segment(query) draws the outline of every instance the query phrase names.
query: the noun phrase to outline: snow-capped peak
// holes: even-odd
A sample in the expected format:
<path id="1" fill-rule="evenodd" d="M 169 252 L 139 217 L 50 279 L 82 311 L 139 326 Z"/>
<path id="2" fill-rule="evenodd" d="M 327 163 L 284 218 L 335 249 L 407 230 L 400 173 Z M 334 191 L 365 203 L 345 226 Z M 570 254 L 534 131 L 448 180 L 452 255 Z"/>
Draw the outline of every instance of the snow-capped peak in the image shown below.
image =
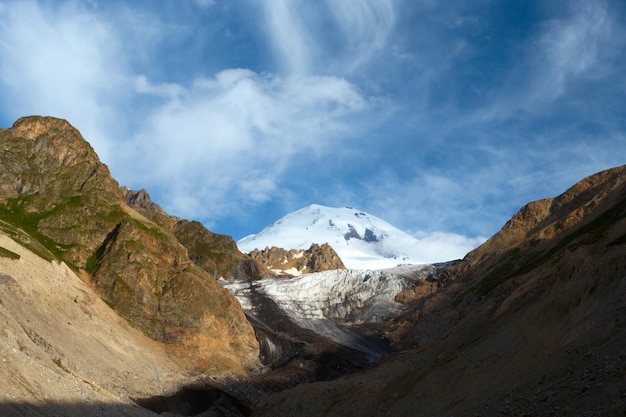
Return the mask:
<path id="1" fill-rule="evenodd" d="M 275 246 L 285 249 L 307 249 L 314 243 L 320 244 L 329 243 L 340 257 L 347 268 L 360 269 L 378 269 L 391 267 L 401 264 L 410 264 L 425 263 L 425 260 L 420 258 L 420 241 L 377 217 L 351 207 L 336 208 L 313 204 L 285 216 L 271 224 L 258 233 L 243 238 L 237 242 L 239 249 L 244 252 Z"/>

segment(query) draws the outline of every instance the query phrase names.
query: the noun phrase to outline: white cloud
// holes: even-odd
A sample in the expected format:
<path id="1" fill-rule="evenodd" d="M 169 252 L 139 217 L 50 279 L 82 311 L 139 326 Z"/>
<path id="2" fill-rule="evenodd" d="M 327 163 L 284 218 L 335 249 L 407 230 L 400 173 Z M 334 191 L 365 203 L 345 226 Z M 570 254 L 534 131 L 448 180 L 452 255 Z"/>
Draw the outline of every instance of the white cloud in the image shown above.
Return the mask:
<path id="1" fill-rule="evenodd" d="M 465 31 L 447 32 L 446 16 L 462 16 L 467 6 L 439 15 L 448 5 L 399 7 L 397 1 L 270 1 L 253 4 L 246 11 L 221 4 L 211 10 L 211 18 L 234 36 L 205 42 L 196 23 L 177 15 L 165 15 L 163 9 L 116 3 L 87 6 L 84 1 L 59 2 L 0 1 L 0 71 L 2 118 L 13 120 L 25 114 L 48 114 L 65 118 L 78 127 L 123 184 L 146 188 L 171 213 L 187 217 L 218 220 L 262 206 L 298 208 L 313 195 L 323 204 L 357 206 L 404 229 L 443 230 L 475 235 L 491 233 L 529 199 L 553 196 L 575 181 L 620 159 L 623 139 L 620 113 L 624 32 L 606 2 L 576 1 L 570 9 L 546 8 L 559 17 L 531 27 L 535 32 L 524 33 L 524 44 L 512 44 L 519 55 L 511 66 L 504 59 L 501 73 L 479 77 L 484 94 L 464 101 L 465 75 L 490 71 L 473 59 L 488 51 L 469 34 L 480 26 L 483 15 Z M 583 119 L 602 132 L 584 137 L 576 122 Z M 265 50 L 250 50 L 264 45 L 257 35 L 266 35 L 275 51 L 275 63 Z M 333 165 L 332 174 L 311 175 L 321 182 L 310 186 L 307 169 L 322 170 Z M 260 11 L 256 28 L 240 27 L 250 15 Z M 275 73 L 228 67 L 232 61 Z M 397 150 L 370 146 L 375 140 L 384 140 Z M 366 152 L 381 152 L 381 157 L 362 158 Z M 210 7 L 213 1 L 197 0 L 198 7 Z M 300 184 L 300 188 L 284 189 L 286 183 Z M 360 170 L 361 159 L 373 165 Z M 598 85 L 605 93 L 587 92 Z M 367 96 L 365 91 L 377 91 L 378 97 Z"/>
<path id="2" fill-rule="evenodd" d="M 4 114 L 13 119 L 28 114 L 45 114 L 65 118 L 80 129 L 122 184 L 149 189 L 171 213 L 192 218 L 213 218 L 241 211 L 277 196 L 284 167 L 296 163 L 299 158 L 315 158 L 328 151 L 328 145 L 358 132 L 348 124 L 347 118 L 368 110 L 370 105 L 353 84 L 342 78 L 332 76 L 259 74 L 245 69 L 231 69 L 198 77 L 185 83 L 152 81 L 148 75 L 134 73 L 121 47 L 128 42 L 142 54 L 142 44 L 154 48 L 154 39 L 151 35 L 135 37 L 134 21 L 139 20 L 144 27 L 155 15 L 143 14 L 133 17 L 129 10 L 123 9 L 118 21 L 110 14 L 93 15 L 74 3 L 64 3 L 62 7 L 43 7 L 34 2 L 14 2 L 1 8 L 0 39 L 0 81 L 4 87 L 4 107 L 10 104 L 13 114 Z M 166 28 L 157 21 L 150 26 Z M 130 34 L 133 40 L 123 39 Z"/>
<path id="3" fill-rule="evenodd" d="M 145 128 L 137 132 L 127 151 L 119 169 L 134 170 L 128 176 L 146 187 L 160 187 L 173 203 L 169 208 L 177 214 L 196 218 L 204 215 L 221 216 L 268 200 L 276 195 L 285 166 L 298 163 L 298 158 L 314 158 L 328 151 L 326 144 L 336 143 L 349 129 L 343 118 L 369 109 L 367 102 L 351 84 L 342 79 L 334 77 L 294 77 L 284 78 L 274 75 L 259 75 L 249 70 L 238 69 L 219 72 L 215 77 L 198 79 L 189 87 L 166 85 L 154 85 L 139 77 L 138 92 L 163 97 L 165 92 L 168 99 L 150 115 Z"/>
<path id="4" fill-rule="evenodd" d="M 0 81 L 3 87 L 2 102 L 9 113 L 4 115 L 13 119 L 29 114 L 50 115 L 65 118 L 77 125 L 104 159 L 110 150 L 105 135 L 106 127 L 113 118 L 113 107 L 121 81 L 118 77 L 117 41 L 106 24 L 96 18 L 69 4 L 57 9 L 42 9 L 32 2 L 12 2 L 0 10 Z"/>
<path id="5" fill-rule="evenodd" d="M 487 239 L 481 236 L 472 238 L 457 234 L 440 232 L 416 232 L 412 234 L 419 241 L 416 247 L 423 258 L 431 260 L 452 260 L 461 259 L 470 251 L 482 244 Z"/>

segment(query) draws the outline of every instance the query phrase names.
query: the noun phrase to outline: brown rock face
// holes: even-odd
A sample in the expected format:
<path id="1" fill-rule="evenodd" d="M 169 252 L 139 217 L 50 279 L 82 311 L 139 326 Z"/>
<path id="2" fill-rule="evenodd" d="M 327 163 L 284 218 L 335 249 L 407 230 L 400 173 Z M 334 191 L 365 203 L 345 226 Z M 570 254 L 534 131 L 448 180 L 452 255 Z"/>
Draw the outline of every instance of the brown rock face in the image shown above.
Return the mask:
<path id="1" fill-rule="evenodd" d="M 327 383 L 298 387 L 269 399 L 258 415 L 282 415 L 289 410 L 298 410 L 301 416 L 341 415 L 348 416 L 379 415 L 409 416 L 498 415 L 563 415 L 622 415 L 626 412 L 624 360 L 626 356 L 626 314 L 623 297 L 626 290 L 626 165 L 599 173 L 583 180 L 559 196 L 525 205 L 499 232 L 457 264 L 449 266 L 436 284 L 438 288 L 422 285 L 398 296 L 407 306 L 407 313 L 387 327 L 399 347 L 410 351 L 386 361 L 375 370 Z"/>
<path id="2" fill-rule="evenodd" d="M 191 260 L 188 252 L 168 227 L 174 223 L 170 216 L 150 205 L 148 194 L 138 195 L 133 203 L 141 208 L 141 213 L 127 205 L 120 187 L 79 132 L 66 121 L 48 117 L 29 117 L 18 120 L 12 128 L 0 131 L 0 220 L 1 227 L 30 249 L 47 259 L 62 259 L 76 271 L 86 271 L 92 284 L 108 304 L 135 326 L 156 340 L 166 343 L 175 351 L 185 356 L 192 356 L 201 370 L 213 372 L 241 372 L 257 363 L 258 347 L 254 334 L 234 297 L 220 287 L 210 275 Z M 142 213 L 155 213 L 150 220 Z"/>
<path id="3" fill-rule="evenodd" d="M 269 274 L 263 266 L 239 251 L 232 237 L 209 232 L 201 223 L 182 220 L 175 224 L 173 232 L 179 241 L 187 248 L 191 258 L 197 265 L 217 278 L 235 279 L 256 278 Z"/>
<path id="4" fill-rule="evenodd" d="M 95 247 L 101 243 L 110 229 L 123 217 L 117 183 L 112 179 L 107 167 L 101 163 L 91 147 L 69 123 L 63 120 L 46 117 L 30 117 L 18 120 L 12 128 L 0 132 L 0 139 L 3 149 L 0 159 L 0 211 L 5 219 L 28 232 L 45 245 L 52 254 L 75 266 L 84 265 Z"/>
<path id="5" fill-rule="evenodd" d="M 110 234 L 99 250 L 96 270 L 93 274 L 93 281 L 100 290 L 104 300 L 123 316 L 142 329 L 153 339 L 176 346 L 187 355 L 198 360 L 205 372 L 216 372 L 253 365 L 257 354 L 257 345 L 248 335 L 249 327 L 237 301 L 212 278 L 190 260 L 186 250 L 172 235 L 155 225 L 143 224 L 132 218 L 121 222 Z M 237 357 L 236 352 L 248 353 L 243 357 Z"/>
<path id="6" fill-rule="evenodd" d="M 133 191 L 122 186 L 122 191 L 129 206 L 133 208 L 170 231 L 187 250 L 191 260 L 216 279 L 221 278 L 230 279 L 257 278 L 272 275 L 263 266 L 238 250 L 237 246 L 232 237 L 211 232 L 198 222 L 179 219 L 178 217 L 170 216 L 158 205 L 152 201 L 146 190 Z"/>
<path id="7" fill-rule="evenodd" d="M 276 274 L 280 275 L 291 276 L 295 274 L 300 274 L 318 272 L 337 269 L 346 269 L 340 258 L 331 246 L 326 243 L 321 245 L 314 244 L 307 250 L 285 249 L 274 247 L 261 250 L 256 249 L 249 253 L 250 257 Z"/>

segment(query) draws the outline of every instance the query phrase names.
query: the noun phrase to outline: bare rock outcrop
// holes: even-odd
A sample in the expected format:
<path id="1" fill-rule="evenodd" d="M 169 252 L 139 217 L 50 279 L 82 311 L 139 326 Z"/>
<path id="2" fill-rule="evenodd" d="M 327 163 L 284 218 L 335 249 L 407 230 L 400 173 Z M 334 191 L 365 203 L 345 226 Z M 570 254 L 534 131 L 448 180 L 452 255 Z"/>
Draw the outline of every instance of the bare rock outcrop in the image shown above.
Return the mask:
<path id="1" fill-rule="evenodd" d="M 317 244 L 312 244 L 310 248 L 306 250 L 300 250 L 294 249 L 288 250 L 281 248 L 273 247 L 260 250 L 256 249 L 248 254 L 251 258 L 264 266 L 275 274 L 285 276 L 291 276 L 337 269 L 346 269 L 339 256 L 329 244 L 325 243 L 321 245 Z"/>
<path id="2" fill-rule="evenodd" d="M 187 250 L 190 259 L 215 279 L 237 279 L 250 278 L 254 279 L 273 275 L 269 270 L 246 254 L 240 252 L 232 237 L 211 232 L 203 226 L 200 222 L 181 219 L 167 214 L 159 205 L 153 202 L 145 189 L 134 191 L 122 186 L 122 192 L 128 205 L 147 217 L 170 231 Z"/>

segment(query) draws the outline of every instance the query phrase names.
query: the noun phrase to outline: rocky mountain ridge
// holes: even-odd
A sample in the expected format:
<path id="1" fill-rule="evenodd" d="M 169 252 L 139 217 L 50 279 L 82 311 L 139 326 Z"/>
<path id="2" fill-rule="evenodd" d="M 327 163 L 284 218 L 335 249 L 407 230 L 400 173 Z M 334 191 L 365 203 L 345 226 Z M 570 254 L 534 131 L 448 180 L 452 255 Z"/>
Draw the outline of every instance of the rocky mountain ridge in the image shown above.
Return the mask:
<path id="1" fill-rule="evenodd" d="M 211 232 L 198 222 L 181 219 L 175 216 L 169 215 L 157 204 L 153 202 L 145 189 L 134 191 L 122 186 L 122 192 L 128 205 L 148 218 L 170 231 L 187 250 L 191 260 L 216 279 L 260 278 L 274 275 L 262 264 L 240 252 L 232 237 Z"/>
<path id="2" fill-rule="evenodd" d="M 202 252 L 202 244 L 188 250 L 171 230 L 178 228 L 180 237 L 191 247 L 194 243 L 186 237 L 180 220 L 176 222 L 161 210 L 147 204 L 146 198 L 134 198 L 136 210 L 126 203 L 124 193 L 91 147 L 67 121 L 49 117 L 27 117 L 17 120 L 13 127 L 0 132 L 0 217 L 3 232 L 15 238 L 46 259 L 65 262 L 98 292 L 105 302 L 136 327 L 154 339 L 169 346 L 173 352 L 191 360 L 203 371 L 244 373 L 246 369 L 257 366 L 258 345 L 251 327 L 244 316 L 236 300 L 215 281 L 214 276 L 240 261 L 254 263 L 237 251 L 231 238 L 232 256 L 238 260 L 213 262 L 208 272 L 201 267 L 207 267 L 210 256 Z M 211 235 L 207 230 L 205 235 L 228 246 L 228 238 Z M 182 225 L 191 225 L 200 231 L 200 225 L 187 222 Z"/>
<path id="3" fill-rule="evenodd" d="M 330 270 L 345 269 L 345 266 L 339 256 L 329 244 L 325 243 L 320 245 L 315 243 L 305 250 L 299 249 L 293 249 L 287 250 L 275 247 L 254 250 L 248 254 L 252 259 L 260 263 L 275 274 L 282 276 L 293 276 Z"/>

